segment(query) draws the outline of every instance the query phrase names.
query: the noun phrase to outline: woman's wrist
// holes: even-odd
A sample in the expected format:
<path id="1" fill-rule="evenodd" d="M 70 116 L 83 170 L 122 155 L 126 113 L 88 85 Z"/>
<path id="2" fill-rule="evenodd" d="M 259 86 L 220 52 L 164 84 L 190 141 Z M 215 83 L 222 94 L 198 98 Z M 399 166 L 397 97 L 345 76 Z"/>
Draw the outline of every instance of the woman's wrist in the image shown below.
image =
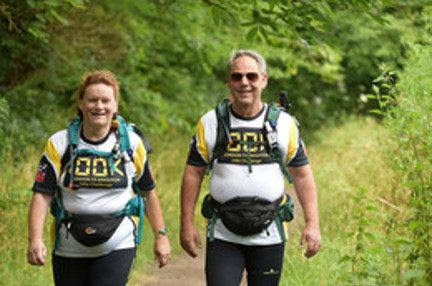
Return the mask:
<path id="1" fill-rule="evenodd" d="M 168 231 L 166 227 L 164 227 L 160 229 L 155 231 L 154 234 L 156 236 L 166 236 L 168 232 Z"/>

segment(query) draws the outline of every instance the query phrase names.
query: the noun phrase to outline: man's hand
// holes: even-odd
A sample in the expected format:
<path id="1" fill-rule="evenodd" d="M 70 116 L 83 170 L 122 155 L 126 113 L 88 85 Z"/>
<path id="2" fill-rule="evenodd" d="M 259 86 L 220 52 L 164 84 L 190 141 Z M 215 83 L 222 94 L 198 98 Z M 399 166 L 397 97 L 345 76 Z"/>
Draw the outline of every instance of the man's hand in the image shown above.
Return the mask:
<path id="1" fill-rule="evenodd" d="M 307 245 L 307 248 L 304 254 L 307 258 L 311 258 L 313 256 L 320 250 L 321 244 L 321 240 L 322 240 L 320 232 L 319 227 L 313 227 L 306 225 L 303 231 L 300 244 L 300 247 L 303 248 Z"/>
<path id="2" fill-rule="evenodd" d="M 198 255 L 196 247 L 201 248 L 202 246 L 199 234 L 194 224 L 194 212 L 198 198 L 203 178 L 205 174 L 206 166 L 200 166 L 186 165 L 181 188 L 181 219 L 180 242 L 182 247 L 190 256 L 195 258 Z"/>
<path id="3" fill-rule="evenodd" d="M 197 257 L 198 253 L 196 248 L 202 248 L 201 240 L 199 234 L 199 233 L 194 225 L 193 224 L 189 226 L 183 226 L 181 227 L 180 236 L 180 240 L 182 248 L 193 258 Z"/>

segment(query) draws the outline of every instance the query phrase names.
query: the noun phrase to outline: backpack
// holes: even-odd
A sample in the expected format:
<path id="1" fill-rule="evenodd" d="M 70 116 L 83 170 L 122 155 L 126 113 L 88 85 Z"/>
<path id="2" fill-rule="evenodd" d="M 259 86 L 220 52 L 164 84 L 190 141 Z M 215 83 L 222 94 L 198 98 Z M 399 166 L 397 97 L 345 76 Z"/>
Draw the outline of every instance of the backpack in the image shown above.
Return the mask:
<path id="1" fill-rule="evenodd" d="M 274 219 L 282 240 L 286 242 L 286 237 L 283 225 L 284 221 L 288 222 L 294 219 L 294 205 L 290 195 L 285 195 L 274 202 L 272 202 L 256 197 L 237 197 L 222 204 L 216 201 L 208 193 L 203 200 L 201 211 L 202 215 L 209 220 L 209 240 L 214 241 L 214 228 L 216 219 L 221 218 L 225 226 L 234 233 L 245 236 L 259 233 L 267 228 Z M 284 163 L 282 154 L 278 146 L 276 128 L 280 112 L 289 112 L 290 105 L 285 91 L 280 92 L 280 101 L 279 105 L 272 103 L 268 104 L 263 126 L 264 142 L 256 142 L 232 139 L 230 135 L 230 128 L 229 113 L 230 103 L 229 99 L 224 99 L 216 106 L 215 110 L 218 122 L 216 143 L 213 149 L 213 154 L 206 169 L 207 176 L 212 169 L 215 160 L 222 156 L 228 147 L 237 144 L 246 145 L 248 152 L 247 156 L 248 162 L 248 171 L 252 172 L 250 153 L 250 149 L 256 145 L 263 144 L 269 154 L 271 160 L 277 163 L 288 181 L 292 184 L 292 179 Z"/>
<path id="2" fill-rule="evenodd" d="M 227 146 L 237 144 L 246 145 L 248 152 L 248 168 L 251 173 L 252 169 L 250 157 L 250 149 L 259 144 L 263 144 L 267 150 L 272 161 L 278 163 L 282 172 L 290 183 L 292 183 L 292 179 L 283 161 L 282 154 L 278 147 L 276 130 L 277 122 L 280 112 L 289 112 L 289 104 L 286 99 L 286 94 L 281 94 L 281 107 L 274 103 L 267 104 L 268 106 L 263 126 L 263 133 L 265 137 L 265 143 L 231 139 L 230 132 L 229 109 L 230 103 L 229 99 L 224 99 L 216 106 L 215 110 L 218 122 L 217 131 L 217 137 L 215 146 L 213 150 L 213 154 L 206 169 L 206 174 L 209 174 L 213 167 L 214 161 L 220 157 L 226 150 Z"/>
<path id="3" fill-rule="evenodd" d="M 130 144 L 128 131 L 132 131 L 139 135 L 143 142 L 147 153 L 151 152 L 152 148 L 149 142 L 139 128 L 132 124 L 128 124 L 121 116 L 117 116 L 118 125 L 117 142 L 110 153 L 84 149 L 77 149 L 79 137 L 79 132 L 81 121 L 81 117 L 77 116 L 71 121 L 67 128 L 69 143 L 67 149 L 69 152 L 69 162 L 64 162 L 65 154 L 60 162 L 62 162 L 61 173 L 70 167 L 72 171 L 76 154 L 96 154 L 109 156 L 110 165 L 113 172 L 115 172 L 114 165 L 114 161 L 122 157 L 125 161 L 125 169 L 134 168 L 129 164 L 133 164 L 133 153 Z M 116 213 L 109 215 L 113 218 L 124 216 L 135 216 L 139 217 L 139 221 L 136 238 L 136 243 L 140 245 L 144 216 L 145 205 L 138 186 L 135 180 L 135 176 L 133 176 L 132 186 L 136 196 L 128 201 L 124 209 Z M 67 213 L 64 208 L 61 191 L 59 187 L 51 203 L 51 213 L 55 218 L 55 232 L 54 251 L 57 247 L 58 243 L 58 233 L 62 223 L 67 222 L 70 218 L 71 214 Z M 73 172 L 70 172 L 69 188 L 74 189 L 80 187 L 73 181 Z M 132 172 L 133 169 L 128 170 Z"/>

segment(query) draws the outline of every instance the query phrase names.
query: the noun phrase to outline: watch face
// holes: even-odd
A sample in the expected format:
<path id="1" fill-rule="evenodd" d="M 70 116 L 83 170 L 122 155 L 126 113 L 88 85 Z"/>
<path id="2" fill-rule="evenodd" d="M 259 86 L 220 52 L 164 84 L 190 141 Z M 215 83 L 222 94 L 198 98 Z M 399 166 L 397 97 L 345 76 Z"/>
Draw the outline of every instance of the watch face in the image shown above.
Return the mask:
<path id="1" fill-rule="evenodd" d="M 162 228 L 161 230 L 157 231 L 158 236 L 159 234 L 162 235 L 166 235 L 167 233 L 168 232 L 166 228 Z"/>

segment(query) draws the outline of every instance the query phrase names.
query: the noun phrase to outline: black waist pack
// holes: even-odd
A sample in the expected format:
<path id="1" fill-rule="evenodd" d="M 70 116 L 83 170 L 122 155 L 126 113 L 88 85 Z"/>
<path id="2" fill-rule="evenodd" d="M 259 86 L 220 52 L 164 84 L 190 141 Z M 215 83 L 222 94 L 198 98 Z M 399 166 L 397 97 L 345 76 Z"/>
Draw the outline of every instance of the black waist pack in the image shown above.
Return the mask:
<path id="1" fill-rule="evenodd" d="M 74 214 L 62 220 L 66 226 L 68 234 L 69 233 L 79 242 L 84 245 L 88 247 L 96 246 L 105 242 L 112 236 L 122 221 L 125 215 L 80 215 Z"/>
<path id="2" fill-rule="evenodd" d="M 216 209 L 224 225 L 233 233 L 244 236 L 256 234 L 261 232 L 267 228 L 271 224 L 275 217 L 276 213 L 283 198 L 283 195 L 281 198 L 273 202 L 257 197 L 237 197 L 221 204 L 216 202 Z"/>

